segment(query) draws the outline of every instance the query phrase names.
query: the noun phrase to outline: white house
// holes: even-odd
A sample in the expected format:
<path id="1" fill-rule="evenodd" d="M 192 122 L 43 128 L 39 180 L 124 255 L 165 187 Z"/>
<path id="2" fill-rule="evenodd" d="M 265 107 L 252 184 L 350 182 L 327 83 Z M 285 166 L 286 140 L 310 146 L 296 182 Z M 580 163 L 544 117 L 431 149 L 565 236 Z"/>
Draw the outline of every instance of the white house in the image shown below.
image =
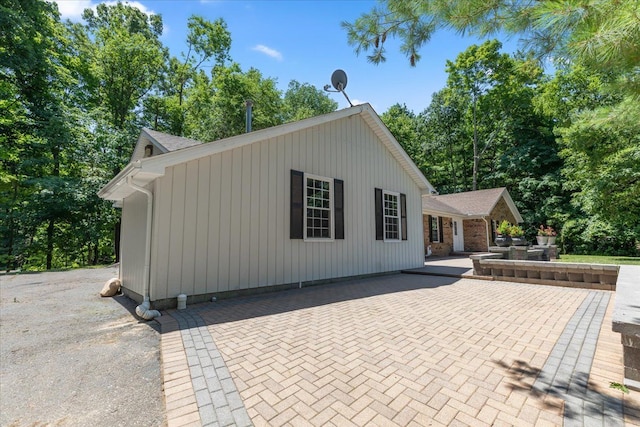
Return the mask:
<path id="1" fill-rule="evenodd" d="M 191 302 L 204 301 L 211 297 L 239 294 L 260 288 L 291 287 L 340 278 L 375 274 L 423 266 L 424 255 L 421 195 L 431 193 L 434 189 L 394 138 L 370 105 L 364 104 L 320 116 L 208 143 L 177 137 L 146 129 L 142 130 L 130 163 L 98 193 L 101 198 L 114 201 L 122 207 L 122 230 L 120 276 L 125 292 L 138 302 L 148 295 L 155 308 L 173 306 L 177 295 L 186 294 Z"/>

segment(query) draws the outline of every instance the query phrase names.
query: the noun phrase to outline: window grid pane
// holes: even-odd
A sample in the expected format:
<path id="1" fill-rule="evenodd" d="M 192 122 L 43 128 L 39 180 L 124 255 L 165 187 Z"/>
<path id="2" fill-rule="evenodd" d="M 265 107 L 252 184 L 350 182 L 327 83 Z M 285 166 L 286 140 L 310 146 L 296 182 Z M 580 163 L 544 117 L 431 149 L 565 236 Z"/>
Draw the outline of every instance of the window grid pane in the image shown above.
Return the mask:
<path id="1" fill-rule="evenodd" d="M 435 216 L 431 216 L 431 228 L 432 242 L 436 242 L 436 243 L 440 242 L 439 221 L 439 217 Z"/>
<path id="2" fill-rule="evenodd" d="M 306 201 L 307 205 L 306 214 L 307 218 L 306 225 L 306 234 L 307 238 L 331 238 L 331 234 L 330 213 L 331 209 L 330 190 L 330 182 L 320 179 L 306 178 Z"/>
<path id="3" fill-rule="evenodd" d="M 384 193 L 384 231 L 386 240 L 399 240 L 400 234 L 400 222 L 398 204 L 399 196 L 392 194 Z"/>

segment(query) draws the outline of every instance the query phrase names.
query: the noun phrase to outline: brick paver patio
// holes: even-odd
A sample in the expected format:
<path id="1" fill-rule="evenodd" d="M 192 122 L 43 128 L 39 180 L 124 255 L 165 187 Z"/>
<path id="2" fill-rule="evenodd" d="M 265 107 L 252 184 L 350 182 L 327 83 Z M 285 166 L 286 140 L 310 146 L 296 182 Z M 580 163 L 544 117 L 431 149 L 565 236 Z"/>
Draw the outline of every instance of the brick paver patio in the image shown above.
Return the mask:
<path id="1" fill-rule="evenodd" d="M 611 331 L 611 314 L 614 298 L 611 292 L 524 284 L 410 275 L 391 275 L 198 305 L 162 317 L 162 357 L 168 422 L 170 426 L 191 425 L 355 426 L 518 425 L 640 425 L 640 405 L 637 391 L 626 395 L 608 387 L 611 381 L 622 382 L 622 352 L 619 336 Z"/>

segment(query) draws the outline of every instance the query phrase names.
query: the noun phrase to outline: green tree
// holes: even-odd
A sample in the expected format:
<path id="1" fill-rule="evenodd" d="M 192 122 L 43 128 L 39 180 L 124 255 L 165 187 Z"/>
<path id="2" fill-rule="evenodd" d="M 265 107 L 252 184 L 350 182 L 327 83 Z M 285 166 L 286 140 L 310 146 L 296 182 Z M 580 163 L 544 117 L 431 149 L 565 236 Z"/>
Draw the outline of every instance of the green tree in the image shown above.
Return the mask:
<path id="1" fill-rule="evenodd" d="M 472 190 L 476 190 L 478 186 L 479 163 L 484 152 L 490 148 L 495 139 L 499 137 L 504 128 L 504 121 L 490 122 L 488 126 L 482 126 L 481 121 L 486 121 L 489 110 L 493 107 L 496 100 L 502 100 L 504 86 L 508 83 L 510 74 L 514 71 L 514 63 L 508 55 L 500 53 L 501 43 L 496 40 L 492 40 L 479 45 L 473 45 L 457 56 L 455 63 L 447 60 L 448 87 L 469 102 L 469 120 L 472 131 L 473 163 L 472 182 Z"/>
<path id="2" fill-rule="evenodd" d="M 253 103 L 253 112 L 252 129 L 262 129 L 283 123 L 281 94 L 276 85 L 276 80 L 269 78 L 264 78 L 257 69 L 253 68 L 244 73 L 236 62 L 227 67 L 217 67 L 210 81 L 201 72 L 194 86 L 194 92 L 191 96 L 194 103 L 198 103 L 198 107 L 190 117 L 186 125 L 186 135 L 203 141 L 211 141 L 237 135 L 245 132 L 246 116 L 245 102 L 250 99 Z"/>
<path id="3" fill-rule="evenodd" d="M 2 133 L 2 183 L 0 200 L 2 204 L 3 220 L 9 236 L 5 239 L 3 234 L 3 256 L 7 268 L 16 268 L 27 262 L 51 269 L 65 236 L 64 230 L 71 220 L 77 195 L 76 186 L 81 178 L 74 167 L 75 131 L 78 125 L 78 118 L 75 93 L 71 88 L 78 86 L 66 30 L 60 21 L 55 5 L 38 1 L 9 1 L 2 4 L 0 23 L 0 64 L 0 90 L 9 97 L 0 104 L 3 110 Z"/>
<path id="4" fill-rule="evenodd" d="M 221 18 L 212 22 L 198 16 L 191 16 L 188 22 L 188 32 L 186 40 L 186 52 L 181 52 L 181 58 L 172 57 L 165 63 L 162 75 L 156 93 L 145 100 L 145 112 L 154 129 L 167 132 L 174 135 L 184 136 L 186 116 L 199 104 L 189 102 L 189 97 L 196 83 L 199 71 L 205 67 L 211 67 L 214 72 L 217 67 L 221 67 L 229 58 L 228 54 L 231 44 L 231 36 L 227 29 L 226 24 Z"/>
<path id="5" fill-rule="evenodd" d="M 419 168 L 423 170 L 425 163 L 423 142 L 420 136 L 420 131 L 421 127 L 420 120 L 413 112 L 408 109 L 406 105 L 394 104 L 386 112 L 381 115 L 381 119 L 390 131 Z"/>
<path id="6" fill-rule="evenodd" d="M 147 15 L 135 7 L 118 2 L 114 4 L 99 4 L 95 9 L 86 9 L 83 13 L 84 24 L 68 24 L 77 58 L 77 68 L 81 76 L 79 89 L 83 91 L 84 107 L 88 118 L 93 122 L 89 126 L 95 129 L 111 128 L 116 131 L 110 140 L 119 144 L 109 144 L 111 151 L 104 157 L 109 163 L 111 177 L 118 173 L 126 164 L 130 158 L 134 145 L 135 138 L 141 124 L 137 113 L 142 107 L 145 99 L 158 84 L 164 62 L 168 55 L 167 50 L 159 39 L 163 29 L 162 20 L 159 15 Z M 114 249 L 116 262 L 119 258 L 120 225 L 118 221 L 114 226 Z M 94 134 L 94 139 L 99 139 L 100 135 Z"/>
<path id="7" fill-rule="evenodd" d="M 447 194 L 465 191 L 470 188 L 470 182 L 472 158 L 467 129 L 464 119 L 468 103 L 447 88 L 433 94 L 430 105 L 419 115 L 423 126 L 422 136 L 424 140 L 425 154 L 424 173 L 435 187 L 443 194 Z"/>
<path id="8" fill-rule="evenodd" d="M 288 122 L 295 121 L 328 113 L 335 111 L 338 107 L 338 103 L 334 101 L 323 91 L 316 88 L 308 83 L 299 83 L 296 79 L 289 82 L 287 90 L 284 95 L 283 104 L 283 121 Z"/>
<path id="9" fill-rule="evenodd" d="M 637 202 L 639 192 L 640 170 L 638 147 L 638 119 L 640 111 L 632 96 L 622 94 L 616 91 L 610 73 L 602 74 L 581 66 L 572 66 L 559 69 L 553 79 L 542 86 L 535 99 L 536 109 L 555 124 L 554 129 L 564 162 L 562 171 L 563 189 L 573 195 L 572 214 L 567 217 L 563 227 L 563 240 L 570 251 L 635 254 L 635 242 L 640 241 L 640 225 L 637 219 L 640 215 L 640 209 Z M 606 246 L 600 246 L 597 242 L 606 242 Z"/>
<path id="10" fill-rule="evenodd" d="M 159 40 L 162 30 L 162 18 L 158 15 L 148 16 L 137 8 L 119 2 L 114 5 L 99 4 L 95 12 L 91 9 L 86 9 L 83 14 L 86 26 L 75 25 L 75 41 L 79 47 L 79 52 L 87 62 L 83 67 L 86 87 L 95 105 L 104 108 L 108 114 L 110 123 L 118 129 L 124 129 L 131 120 L 134 109 L 139 106 L 142 99 L 156 84 L 164 61 L 165 49 Z"/>
<path id="11" fill-rule="evenodd" d="M 552 132 L 553 121 L 536 110 L 534 100 L 539 86 L 546 81 L 541 70 L 531 58 L 519 54 L 512 57 L 499 52 L 500 44 L 493 40 L 478 46 L 471 46 L 453 61 L 447 61 L 448 78 L 446 87 L 434 95 L 428 108 L 421 114 L 425 152 L 424 171 L 434 185 L 444 194 L 483 188 L 507 186 L 532 233 L 535 224 L 546 223 L 567 214 L 568 195 L 562 188 L 560 170 L 562 162 L 558 155 L 558 148 Z"/>

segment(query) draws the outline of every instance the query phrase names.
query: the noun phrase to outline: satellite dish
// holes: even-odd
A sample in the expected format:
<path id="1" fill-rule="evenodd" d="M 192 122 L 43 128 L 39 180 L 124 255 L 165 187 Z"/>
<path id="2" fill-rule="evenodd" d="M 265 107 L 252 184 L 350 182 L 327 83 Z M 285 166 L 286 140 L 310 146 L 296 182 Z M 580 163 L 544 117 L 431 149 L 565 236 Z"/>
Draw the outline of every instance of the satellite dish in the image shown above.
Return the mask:
<path id="1" fill-rule="evenodd" d="M 342 70 L 340 69 L 336 69 L 332 74 L 331 78 L 331 82 L 334 88 L 339 91 L 343 91 L 347 86 L 347 77 L 346 73 Z"/>
<path id="2" fill-rule="evenodd" d="M 351 107 L 354 107 L 347 95 L 344 91 L 347 85 L 347 76 L 345 72 L 340 69 L 336 69 L 332 74 L 331 79 L 331 83 L 336 90 L 331 90 L 329 85 L 324 85 L 324 90 L 328 92 L 340 92 L 344 95 L 348 102 Z"/>

